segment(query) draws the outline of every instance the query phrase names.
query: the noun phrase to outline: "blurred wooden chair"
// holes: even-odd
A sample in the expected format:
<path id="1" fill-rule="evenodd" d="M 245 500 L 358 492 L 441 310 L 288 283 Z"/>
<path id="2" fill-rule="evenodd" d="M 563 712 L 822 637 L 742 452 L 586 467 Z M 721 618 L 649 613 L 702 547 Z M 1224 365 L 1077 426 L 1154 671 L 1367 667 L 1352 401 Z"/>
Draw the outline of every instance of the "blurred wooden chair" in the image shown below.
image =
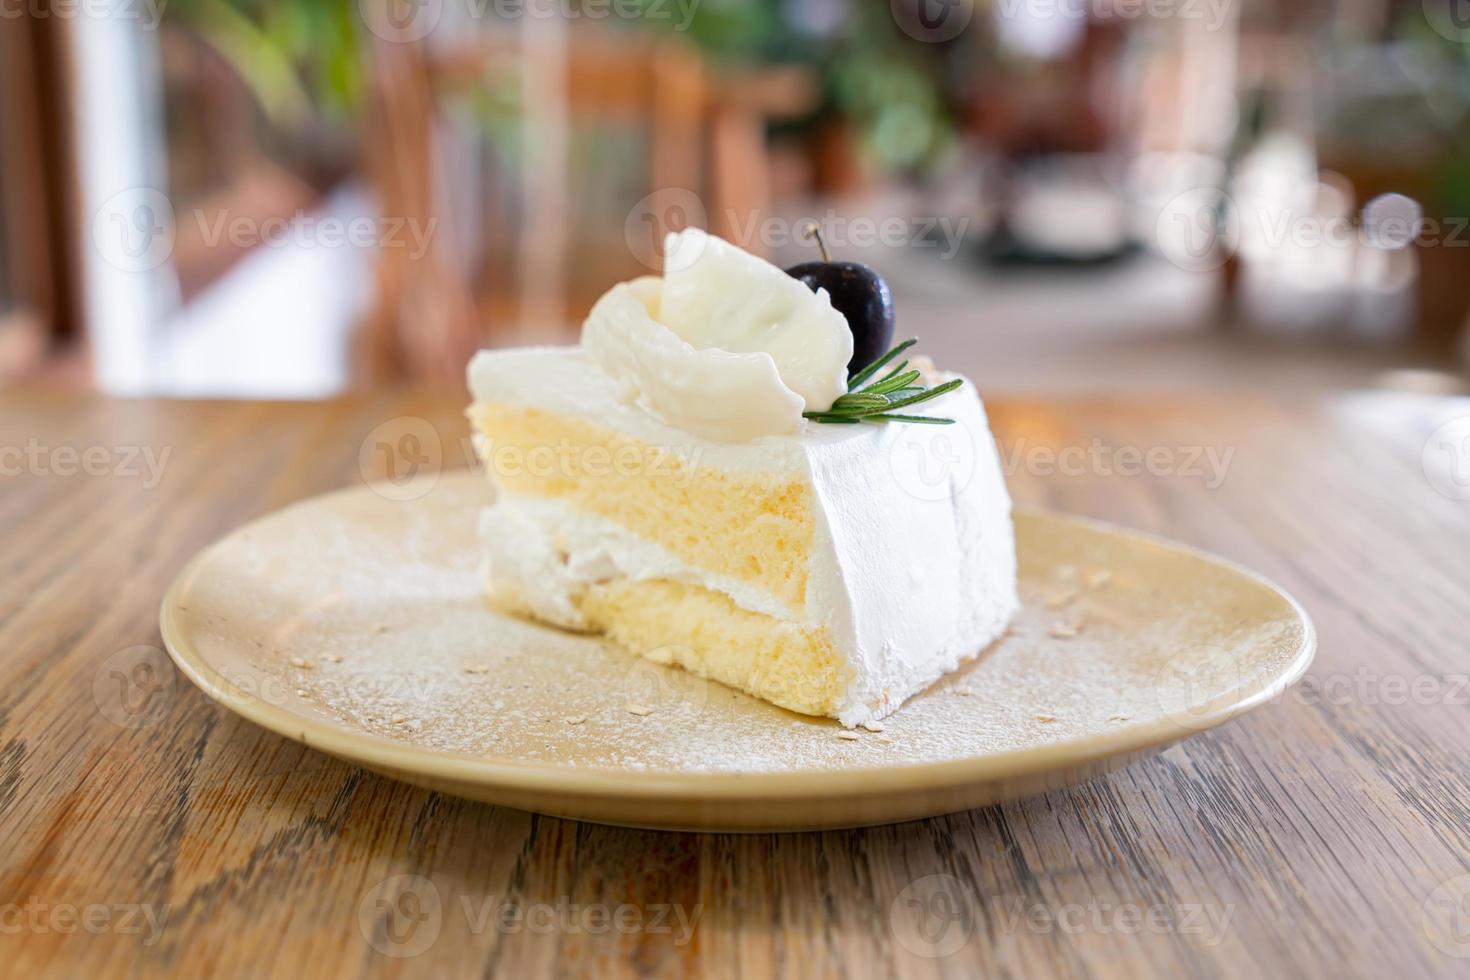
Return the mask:
<path id="1" fill-rule="evenodd" d="M 580 178 L 571 165 L 573 135 L 587 127 L 611 125 L 642 133 L 646 149 L 644 209 L 677 225 L 690 192 L 702 203 L 709 230 L 728 237 L 769 211 L 765 131 L 767 118 L 809 111 L 819 94 L 815 79 L 801 69 L 760 70 L 737 77 L 715 74 L 693 48 L 679 39 L 572 27 L 556 19 L 524 18 L 519 32 L 471 35 L 451 46 L 377 42 L 373 50 L 372 100 L 366 137 L 371 176 L 384 216 L 435 224 L 428 250 L 416 257 L 399 248 L 381 250 L 373 312 L 361 332 L 355 375 L 363 381 L 393 377 L 458 383 L 466 359 L 479 346 L 568 341 L 575 321 L 608 283 L 657 270 L 634 254 L 622 221 L 579 221 L 569 202 Z M 498 239 L 475 255 L 454 244 L 473 239 L 458 223 L 483 219 L 450 208 L 440 95 L 509 81 L 519 84 L 524 140 L 513 230 L 492 228 Z"/>

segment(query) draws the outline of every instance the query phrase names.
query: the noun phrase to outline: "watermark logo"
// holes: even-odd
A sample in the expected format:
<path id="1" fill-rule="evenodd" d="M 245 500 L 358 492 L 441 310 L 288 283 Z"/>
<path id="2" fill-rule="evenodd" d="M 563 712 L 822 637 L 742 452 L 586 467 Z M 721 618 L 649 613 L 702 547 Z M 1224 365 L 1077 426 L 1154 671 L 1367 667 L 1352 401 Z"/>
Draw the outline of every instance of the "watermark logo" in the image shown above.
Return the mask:
<path id="1" fill-rule="evenodd" d="M 175 247 L 175 216 L 171 202 L 161 191 L 150 187 L 127 188 L 107 199 L 93 216 L 91 231 L 94 246 L 107 263 L 125 272 L 146 272 L 158 267 L 168 260 Z"/>
<path id="2" fill-rule="evenodd" d="M 1437 428 L 1425 442 L 1421 456 L 1422 471 L 1428 483 L 1435 491 L 1448 498 L 1461 501 L 1470 500 L 1470 416 L 1463 416 L 1446 422 Z"/>
<path id="3" fill-rule="evenodd" d="M 410 43 L 421 40 L 437 27 L 443 13 L 444 0 L 358 0 L 359 14 L 369 31 L 382 40 L 395 43 Z"/>
<path id="4" fill-rule="evenodd" d="M 1154 688 L 1163 716 L 1182 729 L 1193 733 L 1212 726 L 1217 719 L 1218 711 L 1234 702 L 1244 677 L 1239 659 L 1224 647 L 1209 644 L 1180 652 L 1165 662 L 1155 674 Z"/>
<path id="5" fill-rule="evenodd" d="M 105 659 L 93 676 L 92 693 L 99 712 L 111 722 L 123 728 L 136 729 L 153 724 L 162 718 L 177 684 L 176 672 L 167 654 L 159 648 L 146 645 L 136 645 L 117 651 Z"/>
<path id="6" fill-rule="evenodd" d="M 890 0 L 891 13 L 898 27 L 907 35 L 915 40 L 926 43 L 940 43 L 952 40 L 964 32 L 973 18 L 975 6 L 973 0 Z"/>
<path id="7" fill-rule="evenodd" d="M 153 489 L 161 483 L 172 449 L 171 445 L 160 448 L 149 446 L 125 445 L 108 446 L 96 445 L 81 447 L 70 445 L 50 446 L 31 436 L 23 446 L 0 446 L 0 476 L 9 477 L 23 476 L 70 478 L 81 474 L 91 477 L 110 477 L 120 479 L 141 479 L 143 489 Z"/>
<path id="8" fill-rule="evenodd" d="M 395 959 L 416 957 L 431 948 L 438 939 L 442 926 L 444 912 L 438 887 L 430 879 L 414 874 L 400 874 L 383 879 L 365 893 L 359 905 L 357 919 L 360 932 L 375 951 Z"/>
<path id="9" fill-rule="evenodd" d="M 1204 30 L 1214 32 L 1230 22 L 1232 15 L 1232 0 L 998 0 L 995 10 L 996 16 L 1003 20 L 1019 20 L 1033 24 L 1049 22 L 1060 23 L 1111 22 L 1145 20 L 1203 21 Z"/>
<path id="10" fill-rule="evenodd" d="M 137 21 L 143 31 L 156 31 L 161 22 L 168 0 L 0 0 L 0 20 L 11 20 L 23 17 L 39 20 L 52 19 L 62 20 L 121 21 Z"/>
<path id="11" fill-rule="evenodd" d="M 954 219 L 947 216 L 851 215 L 828 209 L 822 213 L 793 219 L 752 213 L 744 216 L 728 209 L 725 214 L 732 242 L 748 250 L 784 250 L 794 245 L 811 246 L 810 229 L 814 226 L 820 230 L 823 243 L 835 255 L 874 248 L 932 250 L 940 260 L 947 261 L 955 257 L 963 245 L 972 220 L 967 215 Z"/>
<path id="12" fill-rule="evenodd" d="M 359 471 L 363 481 L 381 496 L 398 501 L 416 500 L 428 494 L 437 484 L 443 468 L 443 446 L 437 430 L 427 419 L 414 416 L 402 416 L 383 422 L 368 433 L 360 446 L 358 456 Z"/>
<path id="13" fill-rule="evenodd" d="M 1425 18 L 1433 30 L 1441 36 L 1453 42 L 1462 43 L 1470 42 L 1470 0 L 1423 0 L 1422 7 Z"/>
<path id="14" fill-rule="evenodd" d="M 962 492 L 973 477 L 976 466 L 976 450 L 973 435 L 963 421 L 957 421 L 952 425 L 899 424 L 888 454 L 890 469 L 895 480 L 902 489 L 916 499 L 924 501 L 948 500 Z"/>
<path id="15" fill-rule="evenodd" d="M 1199 903 L 1187 903 L 1176 906 L 1159 903 L 1144 905 L 1131 902 L 1098 901 L 1055 905 L 1012 898 L 1002 904 L 999 917 L 1000 931 L 1011 935 L 1023 931 L 1038 935 L 1070 935 L 1093 934 L 1104 935 L 1175 934 L 1199 937 L 1199 945 L 1215 947 L 1224 939 L 1234 915 L 1235 905 L 1216 906 Z"/>
<path id="16" fill-rule="evenodd" d="M 411 260 L 417 260 L 427 253 L 438 225 L 438 217 L 378 217 L 362 214 L 349 216 L 311 213 L 300 210 L 288 215 L 273 215 L 262 218 L 254 215 L 231 215 L 226 208 L 210 212 L 196 208 L 191 213 L 199 241 L 207 248 L 217 248 L 223 242 L 238 250 L 262 248 L 334 248 L 351 247 L 363 250 L 404 250 Z"/>
<path id="17" fill-rule="evenodd" d="M 70 935 L 83 932 L 93 935 L 141 935 L 141 946 L 153 947 L 160 940 L 171 906 L 148 903 L 92 903 L 80 906 L 72 903 L 47 903 L 32 895 L 27 901 L 0 903 L 0 935 L 32 934 L 37 935 L 53 934 Z"/>
<path id="18" fill-rule="evenodd" d="M 1226 479 L 1235 455 L 1235 446 L 1220 447 L 1195 444 L 1138 446 L 1134 445 L 1111 446 L 1095 436 L 1085 445 L 1076 444 L 1058 447 L 1044 444 L 1033 444 L 1023 436 L 1002 449 L 1002 464 L 1006 477 L 1013 477 L 1022 473 L 1036 477 L 1070 477 L 1136 478 L 1143 476 L 1198 480 L 1206 490 L 1217 490 Z"/>
<path id="19" fill-rule="evenodd" d="M 665 664 L 680 665 L 693 662 L 693 651 L 686 647 L 668 646 L 651 652 L 646 658 L 638 657 L 624 674 L 622 685 L 626 706 L 630 708 L 646 708 L 656 712 L 681 708 L 696 715 L 704 711 L 710 696 L 710 681 L 678 666 L 665 666 Z"/>
<path id="20" fill-rule="evenodd" d="M 1432 891 L 1421 907 L 1421 925 L 1426 936 L 1432 945 L 1447 956 L 1460 959 L 1470 958 L 1470 874 L 1463 874 L 1445 880 Z"/>
<path id="21" fill-rule="evenodd" d="M 625 219 L 624 238 L 630 252 L 641 265 L 656 273 L 686 268 L 694 263 L 703 252 L 704 240 L 702 236 L 686 236 L 678 240 L 679 252 L 674 255 L 666 255 L 667 235 L 692 227 L 702 229 L 708 227 L 708 214 L 701 198 L 692 191 L 678 187 L 659 190 L 647 195 L 635 203 Z"/>
<path id="22" fill-rule="evenodd" d="M 1229 199 L 1222 191 L 1212 188 L 1194 188 L 1173 196 L 1161 209 L 1155 223 L 1155 238 L 1159 251 L 1173 264 L 1186 271 L 1203 272 L 1220 268 L 1237 249 L 1240 238 L 1239 225 Z"/>
<path id="23" fill-rule="evenodd" d="M 975 931 L 975 914 L 964 887 L 958 879 L 948 874 L 934 874 L 917 879 L 902 890 L 889 907 L 889 925 L 895 939 L 906 951 L 918 956 L 934 959 L 954 955 L 969 943 Z"/>

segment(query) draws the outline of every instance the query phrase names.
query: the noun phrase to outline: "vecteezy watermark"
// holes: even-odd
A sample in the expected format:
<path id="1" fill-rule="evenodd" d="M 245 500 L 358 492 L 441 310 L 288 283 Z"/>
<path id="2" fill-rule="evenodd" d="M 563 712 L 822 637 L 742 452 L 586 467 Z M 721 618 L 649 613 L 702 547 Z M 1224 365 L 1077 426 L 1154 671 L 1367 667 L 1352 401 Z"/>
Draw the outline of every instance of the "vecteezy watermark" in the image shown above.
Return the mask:
<path id="1" fill-rule="evenodd" d="M 143 489 L 154 489 L 161 481 L 173 448 L 129 445 L 76 447 L 70 445 L 50 446 L 32 436 L 23 446 L 0 446 L 0 477 L 32 476 L 70 478 L 79 475 L 128 479 L 142 479 Z"/>
<path id="2" fill-rule="evenodd" d="M 890 10 L 895 22 L 904 33 L 915 40 L 927 43 L 941 43 L 955 39 L 967 28 L 973 18 L 975 7 L 974 0 L 890 0 Z"/>
<path id="3" fill-rule="evenodd" d="M 710 681 L 680 667 L 693 661 L 693 651 L 686 647 L 668 646 L 654 650 L 634 659 L 624 675 L 622 685 L 626 709 L 636 712 L 646 708 L 649 713 L 679 709 L 694 715 L 701 714 L 707 705 L 710 694 Z"/>
<path id="4" fill-rule="evenodd" d="M 1183 650 L 1164 663 L 1156 673 L 1153 687 L 1161 715 L 1189 733 L 1211 727 L 1219 722 L 1221 712 L 1239 701 L 1239 690 L 1247 677 L 1238 655 L 1223 646 L 1207 644 L 1200 648 Z"/>
<path id="5" fill-rule="evenodd" d="M 206 247 L 215 248 L 223 241 L 236 248 L 324 247 L 329 248 L 350 247 L 388 250 L 403 249 L 416 261 L 426 253 L 438 225 L 438 218 L 351 216 L 297 212 L 291 215 L 260 217 L 241 215 L 231 216 L 227 210 L 220 209 L 211 214 L 200 208 L 190 212 L 199 232 L 199 239 Z"/>
<path id="6" fill-rule="evenodd" d="M 1470 500 L 1470 414 L 1443 423 L 1426 440 L 1421 455 L 1422 470 L 1428 483 L 1435 491 L 1448 498 L 1461 501 Z"/>
<path id="7" fill-rule="evenodd" d="M 1200 945 L 1213 948 L 1224 939 L 1234 915 L 1234 904 L 1184 903 L 1177 904 L 1098 901 L 1052 904 L 1013 897 L 1001 901 L 998 918 L 1001 931 L 1010 934 L 1025 932 L 1034 934 L 1163 935 L 1173 934 L 1197 937 Z"/>
<path id="8" fill-rule="evenodd" d="M 1353 671 L 1328 674 L 1309 674 L 1282 695 L 1302 705 L 1363 706 L 1470 706 L 1470 674 L 1460 673 L 1435 674 L 1429 673 L 1406 674 L 1379 671 L 1363 665 Z"/>
<path id="9" fill-rule="evenodd" d="M 0 20 L 18 19 L 24 17 L 30 19 L 138 21 L 144 31 L 156 30 L 161 22 L 168 0 L 0 0 Z"/>
<path id="10" fill-rule="evenodd" d="M 1463 0 L 1422 0 L 1422 7 L 1425 18 L 1433 30 L 1444 38 L 1453 42 L 1464 43 L 1470 42 L 1470 4 Z"/>
<path id="11" fill-rule="evenodd" d="M 691 943 L 704 909 L 701 903 L 691 908 L 679 903 L 578 903 L 563 895 L 550 902 L 522 901 L 494 895 L 459 895 L 456 901 L 446 904 L 436 883 L 421 875 L 403 874 L 389 877 L 368 888 L 358 906 L 357 917 L 360 932 L 374 950 L 392 958 L 410 958 L 423 954 L 435 944 L 452 913 L 462 917 L 466 929 L 471 935 L 528 933 L 536 935 L 647 935 L 670 936 L 677 948 Z"/>
<path id="12" fill-rule="evenodd" d="M 1175 934 L 1199 937 L 1203 945 L 1215 946 L 1224 939 L 1234 915 L 1234 905 L 1142 903 L 1095 900 L 1084 902 L 1052 903 L 1011 895 L 986 896 L 974 893 L 951 874 L 933 874 L 916 879 L 900 892 L 889 907 L 889 927 L 898 944 L 914 955 L 936 959 L 955 955 L 970 943 L 982 918 L 1003 934 L 1069 935 L 1090 934 L 1108 935 Z"/>
<path id="13" fill-rule="evenodd" d="M 1227 195 L 1215 188 L 1191 188 L 1171 198 L 1160 210 L 1155 223 L 1155 244 L 1161 254 L 1176 266 L 1187 271 L 1202 272 L 1221 268 L 1239 246 L 1240 234 L 1236 213 Z"/>
<path id="14" fill-rule="evenodd" d="M 109 197 L 96 211 L 91 224 L 91 235 L 94 246 L 107 264 L 126 272 L 145 272 L 156 268 L 168 260 L 173 251 L 175 239 L 175 215 L 171 202 L 160 190 L 148 187 L 127 188 Z"/>
<path id="15" fill-rule="evenodd" d="M 969 943 L 975 931 L 975 908 L 963 884 L 953 876 L 945 874 L 933 874 L 916 879 L 899 892 L 889 907 L 889 927 L 896 941 L 910 953 L 927 958 L 943 958 L 956 954 Z"/>
<path id="16" fill-rule="evenodd" d="M 228 209 L 193 208 L 185 217 L 200 244 L 211 249 L 226 244 L 238 249 L 271 248 L 350 248 L 405 251 L 416 260 L 426 253 L 439 224 L 436 217 L 319 214 L 300 210 L 288 215 L 255 216 L 230 213 Z M 155 187 L 128 188 L 108 198 L 93 216 L 91 232 L 94 245 L 105 262 L 125 272 L 144 272 L 161 266 L 174 252 L 181 220 L 169 198 Z"/>
<path id="17" fill-rule="evenodd" d="M 556 18 L 567 21 L 587 20 L 592 21 L 612 20 L 641 21 L 667 25 L 675 32 L 687 32 L 701 0 L 463 0 L 457 6 L 457 13 L 474 21 L 509 21 Z M 358 0 L 359 13 L 368 30 L 385 41 L 407 43 L 420 40 L 436 29 L 443 16 L 446 0 Z M 462 22 L 456 17 L 455 26 L 461 28 Z"/>
<path id="18" fill-rule="evenodd" d="M 950 260 L 962 249 L 970 223 L 970 217 L 928 216 L 889 216 L 850 215 L 834 209 L 794 218 L 726 209 L 720 216 L 727 238 L 740 248 L 761 253 L 812 243 L 809 229 L 819 227 L 824 244 L 837 256 L 850 249 L 903 248 L 932 251 L 939 259 Z M 702 254 L 703 239 L 679 239 L 677 254 L 667 254 L 670 234 L 692 227 L 709 228 L 710 215 L 699 195 L 684 188 L 669 188 L 646 195 L 636 203 L 625 218 L 624 233 L 628 249 L 641 265 L 656 273 L 688 267 Z"/>
<path id="19" fill-rule="evenodd" d="M 640 264 L 651 271 L 660 273 L 669 268 L 685 268 L 695 260 L 702 249 L 701 242 L 680 242 L 683 249 L 679 255 L 670 257 L 665 251 L 669 235 L 691 227 L 707 228 L 709 224 L 707 211 L 701 198 L 691 190 L 674 187 L 653 192 L 637 201 L 625 219 L 624 238 L 630 252 Z"/>
<path id="20" fill-rule="evenodd" d="M 970 222 L 970 217 L 925 216 L 905 217 L 894 215 L 879 218 L 865 215 L 847 215 L 829 208 L 824 214 L 792 219 L 749 215 L 742 220 L 733 210 L 725 212 L 733 243 L 747 249 L 758 246 L 770 249 L 812 242 L 807 231 L 814 225 L 820 229 L 823 242 L 837 255 L 847 248 L 863 249 L 872 247 L 933 249 L 941 260 L 953 259 L 963 245 Z"/>
<path id="21" fill-rule="evenodd" d="M 99 712 L 111 722 L 123 728 L 136 729 L 153 724 L 162 718 L 177 684 L 176 672 L 167 654 L 159 648 L 146 645 L 136 645 L 119 650 L 106 658 L 93 675 L 92 693 Z"/>
<path id="22" fill-rule="evenodd" d="M 1022 473 L 1039 477 L 1116 477 L 1133 478 L 1145 476 L 1199 480 L 1207 490 L 1219 489 L 1226 478 L 1235 454 L 1235 448 L 1190 444 L 1141 446 L 1133 445 L 1110 445 L 1095 437 L 1086 445 L 1053 446 L 1032 444 L 1024 436 L 1001 448 L 1003 468 L 1008 477 Z"/>
<path id="23" fill-rule="evenodd" d="M 337 671 L 340 655 L 313 655 L 283 657 L 275 667 L 226 667 L 204 675 L 203 682 L 210 697 L 221 703 L 238 707 L 260 703 L 278 705 L 296 704 L 305 695 L 322 704 L 368 704 L 380 706 L 383 717 L 392 717 L 398 704 L 408 705 L 422 703 L 433 694 L 434 681 L 430 678 L 410 671 L 392 673 Z"/>
<path id="24" fill-rule="evenodd" d="M 1470 216 L 1426 217 L 1417 201 L 1400 194 L 1383 194 L 1366 203 L 1357 219 L 1345 214 L 1320 214 L 1287 206 L 1243 207 L 1220 188 L 1202 187 L 1185 190 L 1164 203 L 1156 217 L 1154 242 L 1159 253 L 1183 270 L 1201 272 L 1220 268 L 1232 255 L 1242 252 L 1270 253 L 1288 247 L 1303 249 L 1358 247 L 1392 251 L 1413 246 L 1424 248 L 1470 248 Z"/>
<path id="25" fill-rule="evenodd" d="M 668 481 L 682 488 L 693 480 L 703 455 L 702 446 L 629 443 L 610 445 L 580 445 L 562 437 L 554 441 L 521 443 L 497 442 L 479 434 L 450 441 L 447 448 L 434 424 L 419 416 L 400 416 L 379 424 L 364 437 L 358 452 L 359 473 L 364 482 L 382 496 L 401 501 L 419 499 L 433 490 L 455 451 L 460 454 L 455 463 L 477 473 L 488 473 L 499 482 L 557 478 L 579 480 L 638 477 Z"/>
<path id="26" fill-rule="evenodd" d="M 888 454 L 890 471 L 896 483 L 911 496 L 922 501 L 948 500 L 959 495 L 968 485 L 976 470 L 976 446 L 974 435 L 963 421 L 956 420 L 952 425 L 900 424 Z"/>
<path id="27" fill-rule="evenodd" d="M 641 477 L 669 481 L 680 487 L 687 486 L 696 473 L 703 451 L 699 446 L 665 446 L 639 443 L 611 446 L 574 444 L 563 437 L 555 442 L 529 445 L 499 444 L 487 439 L 481 443 L 478 456 L 484 468 L 500 481 L 510 481 L 522 478 L 545 479 L 556 477 L 571 479 L 593 479 Z"/>
<path id="28" fill-rule="evenodd" d="M 438 887 L 429 879 L 418 875 L 402 874 L 386 878 L 376 883 L 365 892 L 358 906 L 357 919 L 360 932 L 374 951 L 393 958 L 412 958 L 428 950 L 437 940 L 443 924 L 443 906 Z"/>
<path id="29" fill-rule="evenodd" d="M 1442 881 L 1427 897 L 1421 908 L 1421 926 L 1427 939 L 1438 950 L 1448 956 L 1459 959 L 1470 958 L 1470 874 L 1461 874 Z"/>
<path id="30" fill-rule="evenodd" d="M 1024 19 L 1035 22 L 1052 20 L 1076 22 L 1095 22 L 1151 20 L 1203 21 L 1204 30 L 1217 31 L 1231 19 L 1233 0 L 997 0 L 994 12 L 997 18 L 1008 20 Z"/>
<path id="31" fill-rule="evenodd" d="M 443 445 L 436 427 L 426 419 L 415 416 L 401 416 L 383 422 L 370 431 L 360 444 L 358 456 L 359 472 L 364 482 L 381 495 L 393 500 L 405 501 L 418 499 L 431 492 L 438 482 L 444 464 Z"/>
<path id="32" fill-rule="evenodd" d="M 65 902 L 49 903 L 31 895 L 25 902 L 0 902 L 0 935 L 35 934 L 72 934 L 83 932 L 95 935 L 141 935 L 141 945 L 151 947 L 160 940 L 171 906 L 148 903 L 91 903 L 80 905 Z"/>

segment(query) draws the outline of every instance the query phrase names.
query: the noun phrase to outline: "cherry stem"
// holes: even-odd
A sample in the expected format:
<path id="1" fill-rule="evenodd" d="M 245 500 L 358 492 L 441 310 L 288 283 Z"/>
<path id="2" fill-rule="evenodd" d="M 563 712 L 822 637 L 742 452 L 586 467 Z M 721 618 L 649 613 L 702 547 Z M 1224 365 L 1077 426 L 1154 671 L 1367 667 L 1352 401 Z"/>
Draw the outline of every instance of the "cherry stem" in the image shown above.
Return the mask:
<path id="1" fill-rule="evenodd" d="M 824 262 L 830 262 L 830 257 L 826 246 L 821 234 L 820 226 L 817 223 L 813 222 L 806 225 L 804 231 L 807 238 L 815 241 L 820 251 Z"/>

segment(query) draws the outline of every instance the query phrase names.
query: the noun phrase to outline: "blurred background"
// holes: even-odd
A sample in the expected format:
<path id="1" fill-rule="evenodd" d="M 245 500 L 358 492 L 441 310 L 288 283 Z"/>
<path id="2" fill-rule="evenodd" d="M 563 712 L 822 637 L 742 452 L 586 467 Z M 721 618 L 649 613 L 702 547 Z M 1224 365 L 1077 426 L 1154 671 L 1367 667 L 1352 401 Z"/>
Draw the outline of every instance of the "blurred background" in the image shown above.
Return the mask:
<path id="1" fill-rule="evenodd" d="M 1463 0 L 310 0 L 0 0 L 0 385 L 40 382 L 137 396 L 316 398 L 383 382 L 461 386 L 464 361 L 476 347 L 572 341 L 589 306 L 611 282 L 660 269 L 663 233 L 695 223 L 784 265 L 816 257 L 802 229 L 817 221 L 835 258 L 868 261 L 892 282 L 903 335 L 919 334 L 927 352 L 993 390 L 1375 387 L 1462 390 L 1470 348 L 1470 4 Z"/>

